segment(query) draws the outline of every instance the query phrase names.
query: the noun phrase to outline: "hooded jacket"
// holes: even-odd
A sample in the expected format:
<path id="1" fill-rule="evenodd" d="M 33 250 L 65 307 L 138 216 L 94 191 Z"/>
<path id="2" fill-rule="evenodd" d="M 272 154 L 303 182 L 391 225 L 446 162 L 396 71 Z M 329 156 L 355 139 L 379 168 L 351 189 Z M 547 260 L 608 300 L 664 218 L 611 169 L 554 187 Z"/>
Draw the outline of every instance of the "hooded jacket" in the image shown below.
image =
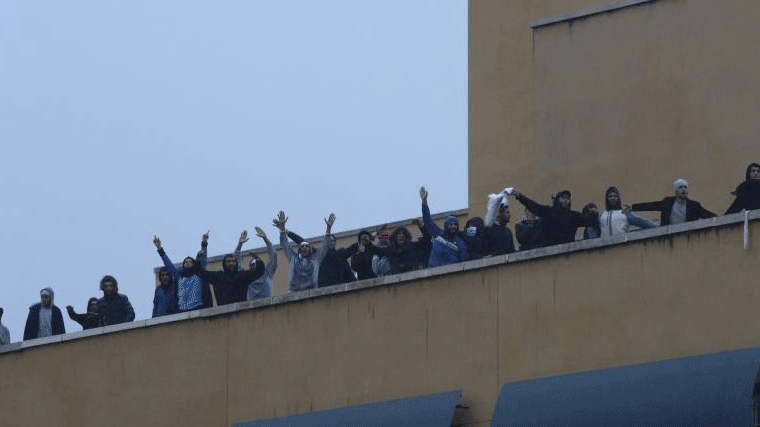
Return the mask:
<path id="1" fill-rule="evenodd" d="M 328 248 L 325 256 L 320 265 L 318 280 L 318 287 L 324 287 L 353 281 L 357 280 L 348 263 L 347 258 L 358 252 L 358 244 L 354 244 L 346 248 L 342 248 L 338 249 Z M 287 234 L 295 243 L 300 245 L 305 239 L 295 233 L 289 231 Z M 316 250 L 312 248 L 313 253 Z"/>
<path id="2" fill-rule="evenodd" d="M 249 283 L 246 296 L 246 300 L 252 300 L 271 297 L 273 292 L 273 277 L 276 271 L 277 265 L 277 254 L 268 238 L 265 242 L 268 254 L 268 260 L 264 268 L 264 274 L 258 278 Z M 243 266 L 242 252 L 236 250 L 234 253 L 238 266 Z M 264 264 L 259 258 L 254 258 L 251 262 L 250 269 L 256 268 L 255 264 Z"/>
<path id="3" fill-rule="evenodd" d="M 467 245 L 457 232 L 452 236 L 447 236 L 444 232 L 452 222 L 458 222 L 457 218 L 453 216 L 448 216 L 444 222 L 444 229 L 441 229 L 431 218 L 429 206 L 423 202 L 422 209 L 423 224 L 432 237 L 432 247 L 429 258 L 428 267 L 435 267 L 469 260 Z"/>
<path id="4" fill-rule="evenodd" d="M 175 284 L 174 291 L 171 296 L 172 300 L 171 308 L 171 312 L 184 312 L 213 306 L 210 288 L 207 282 L 197 275 L 193 268 L 176 268 L 162 248 L 158 252 L 165 266 L 172 277 Z M 201 267 L 205 269 L 207 262 L 207 243 L 202 242 L 201 248 L 204 252 L 203 256 L 200 260 Z"/>
<path id="5" fill-rule="evenodd" d="M 578 228 L 582 226 L 592 227 L 598 225 L 598 217 L 591 215 L 583 215 L 576 211 L 560 206 L 559 201 L 560 195 L 565 193 L 569 196 L 569 191 L 563 190 L 554 198 L 552 206 L 541 205 L 521 194 L 515 198 L 537 216 L 541 218 L 542 223 L 541 236 L 537 241 L 545 241 L 547 245 L 550 245 L 573 242 Z"/>
<path id="6" fill-rule="evenodd" d="M 99 323 L 99 315 L 97 314 L 91 315 L 88 311 L 83 314 L 78 314 L 73 309 L 68 310 L 68 314 L 71 319 L 80 324 L 83 328 L 83 330 L 91 329 L 97 327 Z M 87 306 L 89 311 L 89 306 L 93 301 L 97 304 L 98 299 L 93 297 L 88 300 Z"/>
<path id="7" fill-rule="evenodd" d="M 135 313 L 133 308 L 126 295 L 117 293 L 113 295 L 106 294 L 98 300 L 98 308 L 100 317 L 99 322 L 99 326 L 106 326 L 134 321 L 135 317 Z"/>
<path id="8" fill-rule="evenodd" d="M 760 180 L 750 178 L 750 171 L 752 167 L 760 167 L 757 163 L 752 163 L 747 168 L 745 174 L 745 181 L 738 185 L 734 192 L 732 192 L 736 197 L 725 213 L 726 215 L 739 212 L 742 210 L 749 210 L 760 209 Z"/>
<path id="9" fill-rule="evenodd" d="M 223 271 L 206 271 L 205 266 L 201 263 L 196 263 L 193 268 L 194 272 L 202 279 L 214 285 L 214 289 L 218 305 L 224 305 L 233 303 L 246 301 L 248 286 L 249 284 L 263 275 L 265 270 L 263 262 L 258 262 L 248 270 L 239 270 L 235 262 L 235 268 L 231 270 L 222 262 Z"/>
<path id="10" fill-rule="evenodd" d="M 299 253 L 293 250 L 287 236 L 287 231 L 280 232 L 280 243 L 288 261 L 289 292 L 295 292 L 315 288 L 317 287 L 320 267 L 321 263 L 325 256 L 329 247 L 329 233 L 325 235 L 316 253 L 312 252 L 308 257 L 304 257 Z"/>
<path id="11" fill-rule="evenodd" d="M 31 308 L 26 322 L 23 339 L 26 340 L 38 338 L 39 322 L 39 314 L 42 307 L 41 303 L 37 303 L 29 307 Z M 49 288 L 44 288 L 51 293 L 51 306 L 52 312 L 51 323 L 52 335 L 65 334 L 65 328 L 61 311 L 58 307 L 53 304 L 54 298 L 54 292 Z"/>

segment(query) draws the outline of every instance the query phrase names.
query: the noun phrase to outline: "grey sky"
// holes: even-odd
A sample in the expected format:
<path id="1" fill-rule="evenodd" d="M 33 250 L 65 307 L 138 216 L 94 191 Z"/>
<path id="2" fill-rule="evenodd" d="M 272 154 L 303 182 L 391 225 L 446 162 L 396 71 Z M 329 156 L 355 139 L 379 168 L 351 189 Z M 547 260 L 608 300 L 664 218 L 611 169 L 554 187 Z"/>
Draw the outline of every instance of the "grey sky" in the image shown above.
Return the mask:
<path id="1" fill-rule="evenodd" d="M 336 232 L 420 215 L 418 186 L 429 186 L 432 211 L 461 209 L 467 206 L 467 4 L 466 0 L 172 1 L 6 1 L 0 3 L 0 140 L 2 144 L 0 192 L 4 278 L 0 287 L 0 304 L 13 341 L 21 340 L 29 305 L 39 301 L 39 289 L 50 285 L 55 291 L 55 305 L 84 311 L 87 297 L 102 295 L 97 284 L 104 274 L 114 275 L 136 309 L 138 319 L 150 317 L 153 294 L 152 268 L 161 264 L 151 240 L 156 233 L 175 262 L 197 251 L 202 233 L 210 229 L 210 255 L 232 252 L 240 231 L 259 225 L 276 238 L 271 219 L 280 208 L 289 213 L 289 227 L 307 237 L 324 233 L 324 216 L 336 212 Z M 67 332 L 82 329 L 64 314 Z"/>

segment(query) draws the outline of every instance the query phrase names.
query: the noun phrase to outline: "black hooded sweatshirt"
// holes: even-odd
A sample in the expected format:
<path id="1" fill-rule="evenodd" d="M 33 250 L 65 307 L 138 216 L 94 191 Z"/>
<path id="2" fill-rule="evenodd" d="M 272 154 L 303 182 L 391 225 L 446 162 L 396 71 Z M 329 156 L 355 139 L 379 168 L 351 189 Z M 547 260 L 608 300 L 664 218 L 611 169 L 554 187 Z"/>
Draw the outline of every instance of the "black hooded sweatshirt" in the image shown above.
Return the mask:
<path id="1" fill-rule="evenodd" d="M 518 201 L 534 214 L 542 219 L 542 235 L 539 241 L 545 241 L 547 245 L 550 245 L 573 242 L 578 228 L 582 226 L 587 226 L 589 227 L 598 226 L 598 217 L 591 215 L 583 215 L 579 212 L 564 208 L 559 205 L 559 196 L 564 193 L 569 194 L 566 190 L 557 194 L 553 202 L 553 206 L 540 205 L 522 194 L 516 197 Z"/>
<path id="2" fill-rule="evenodd" d="M 743 209 L 747 210 L 760 209 L 760 180 L 750 178 L 750 171 L 753 166 L 760 167 L 757 163 L 752 163 L 747 168 L 745 174 L 745 181 L 738 185 L 735 191 L 731 193 L 737 196 L 725 213 L 726 215 L 739 212 Z"/>
<path id="3" fill-rule="evenodd" d="M 233 270 L 227 270 L 223 261 L 223 271 L 206 271 L 202 266 L 200 262 L 196 262 L 193 268 L 194 272 L 204 280 L 214 285 L 214 290 L 218 305 L 223 305 L 233 303 L 246 301 L 247 291 L 249 284 L 263 275 L 265 270 L 264 264 L 260 259 L 248 270 L 238 270 L 237 267 Z"/>

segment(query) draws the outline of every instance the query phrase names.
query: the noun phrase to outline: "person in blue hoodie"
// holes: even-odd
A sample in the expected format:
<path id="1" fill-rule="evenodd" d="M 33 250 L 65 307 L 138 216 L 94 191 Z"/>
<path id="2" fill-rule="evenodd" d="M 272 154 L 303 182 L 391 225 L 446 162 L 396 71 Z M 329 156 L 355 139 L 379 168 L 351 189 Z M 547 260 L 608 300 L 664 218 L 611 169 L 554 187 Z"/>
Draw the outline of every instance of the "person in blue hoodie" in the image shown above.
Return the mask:
<path id="1" fill-rule="evenodd" d="M 157 315 L 196 310 L 213 306 L 211 292 L 208 284 L 194 272 L 196 260 L 189 256 L 184 259 L 181 268 L 177 269 L 166 254 L 158 237 L 154 236 L 154 243 L 167 271 L 173 280 L 174 284 L 171 294 L 171 309 L 159 300 L 159 305 L 169 311 Z M 207 251 L 209 232 L 208 231 L 202 236 L 201 249 L 196 256 L 204 270 L 207 263 Z M 156 317 L 155 301 L 154 299 L 154 317 Z"/>
<path id="2" fill-rule="evenodd" d="M 428 193 L 425 187 L 421 187 L 419 192 L 422 202 L 422 208 L 423 224 L 433 238 L 432 243 L 432 247 L 428 263 L 428 267 L 434 267 L 451 264 L 468 260 L 468 250 L 465 242 L 460 235 L 459 230 L 459 223 L 457 217 L 453 216 L 447 217 L 444 222 L 444 228 L 442 229 L 432 220 L 427 201 Z"/>

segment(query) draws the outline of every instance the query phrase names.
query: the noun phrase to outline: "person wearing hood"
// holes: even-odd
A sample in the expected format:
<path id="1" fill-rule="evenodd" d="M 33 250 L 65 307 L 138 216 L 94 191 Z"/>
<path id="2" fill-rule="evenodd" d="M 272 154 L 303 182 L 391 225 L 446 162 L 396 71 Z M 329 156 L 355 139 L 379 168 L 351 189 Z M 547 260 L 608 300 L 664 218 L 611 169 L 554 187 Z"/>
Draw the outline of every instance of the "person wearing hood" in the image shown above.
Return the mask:
<path id="1" fill-rule="evenodd" d="M 699 202 L 689 199 L 689 195 L 688 182 L 684 179 L 678 179 L 673 182 L 673 188 L 676 195 L 667 197 L 659 201 L 632 204 L 632 211 L 659 211 L 661 214 L 660 225 L 677 224 L 690 221 L 709 218 L 718 216 L 716 214 L 703 208 Z"/>
<path id="2" fill-rule="evenodd" d="M 600 237 L 601 233 L 600 227 L 598 223 L 591 226 L 587 226 L 584 228 L 583 237 L 584 240 L 596 238 Z M 582 210 L 581 213 L 583 216 L 598 215 L 598 208 L 595 203 L 587 203 Z"/>
<path id="3" fill-rule="evenodd" d="M 383 256 L 388 260 L 389 268 L 388 274 L 396 274 L 416 270 L 420 267 L 421 252 L 429 251 L 429 247 L 424 237 L 416 242 L 412 241 L 411 233 L 404 226 L 399 226 L 389 235 L 389 246 L 382 250 Z"/>
<path id="4" fill-rule="evenodd" d="M 749 210 L 760 209 L 760 164 L 756 163 L 751 163 L 747 168 L 745 174 L 745 181 L 738 185 L 735 190 L 731 194 L 735 195 L 735 199 L 724 214 L 726 215 L 739 212 L 743 210 Z"/>
<path id="5" fill-rule="evenodd" d="M 316 253 L 312 253 L 312 247 L 305 241 L 300 244 L 297 251 L 293 250 L 287 237 L 287 231 L 285 226 L 288 219 L 283 211 L 280 210 L 274 224 L 280 231 L 280 244 L 288 261 L 289 292 L 297 292 L 317 287 L 320 267 L 322 261 L 325 257 L 330 245 L 331 228 L 336 218 L 332 212 L 325 220 L 326 226 L 326 232 Z"/>
<path id="6" fill-rule="evenodd" d="M 436 267 L 455 263 L 469 260 L 467 244 L 460 236 L 458 219 L 454 216 L 450 216 L 445 219 L 443 230 L 432 220 L 427 200 L 428 193 L 425 187 L 421 187 L 419 192 L 422 203 L 422 211 L 423 223 L 427 231 L 433 236 L 432 247 L 428 263 L 428 267 Z"/>
<path id="7" fill-rule="evenodd" d="M 522 251 L 529 250 L 545 246 L 544 242 L 540 240 L 544 237 L 543 228 L 543 223 L 540 218 L 533 214 L 529 209 L 524 208 L 525 216 L 515 224 L 515 236 L 519 245 L 519 250 Z"/>
<path id="8" fill-rule="evenodd" d="M 100 315 L 99 326 L 106 326 L 130 322 L 135 319 L 135 313 L 133 308 L 126 295 L 118 293 L 118 282 L 112 275 L 105 275 L 100 282 L 100 288 L 103 292 L 104 296 L 98 300 L 98 311 Z"/>
<path id="9" fill-rule="evenodd" d="M 466 245 L 468 253 L 468 260 L 472 260 L 479 259 L 488 254 L 488 250 L 486 238 L 486 228 L 485 221 L 480 217 L 473 217 L 468 219 L 465 225 L 464 230 L 460 235 Z"/>
<path id="10" fill-rule="evenodd" d="M 249 301 L 257 299 L 271 297 L 273 293 L 273 277 L 276 271 L 277 265 L 277 255 L 271 242 L 261 228 L 255 226 L 256 235 L 264 240 L 268 254 L 268 260 L 265 266 L 264 274 L 260 277 L 250 282 L 247 289 L 246 298 Z M 239 266 L 243 266 L 242 245 L 249 240 L 245 229 L 241 234 L 238 244 L 233 254 Z M 251 253 L 252 257 L 249 264 L 249 270 L 256 268 L 256 265 L 263 262 L 257 254 Z"/>
<path id="11" fill-rule="evenodd" d="M 91 329 L 97 327 L 99 323 L 98 302 L 98 298 L 93 297 L 88 300 L 87 307 L 87 312 L 84 314 L 80 314 L 76 313 L 71 305 L 66 306 L 67 311 L 70 318 L 80 324 L 84 330 Z"/>
<path id="12" fill-rule="evenodd" d="M 218 306 L 246 301 L 249 284 L 264 275 L 265 270 L 264 263 L 259 259 L 255 259 L 249 270 L 241 270 L 238 265 L 238 262 L 233 254 L 226 254 L 222 260 L 222 271 L 207 271 L 200 261 L 196 262 L 193 268 L 195 273 L 203 280 L 214 285 L 214 292 L 216 296 Z"/>
<path id="13" fill-rule="evenodd" d="M 576 232 L 579 227 L 592 227 L 598 224 L 598 216 L 591 214 L 583 215 L 576 211 L 571 210 L 571 193 L 567 190 L 562 190 L 554 197 L 552 206 L 543 205 L 535 202 L 518 191 L 514 189 L 511 194 L 522 204 L 529 210 L 542 219 L 542 235 L 539 241 L 544 241 L 548 245 L 567 243 L 575 241 Z"/>
<path id="14" fill-rule="evenodd" d="M 507 226 L 511 217 L 507 197 L 509 193 L 507 188 L 499 194 L 495 195 L 489 195 L 489 199 L 487 203 L 487 210 L 485 218 L 485 230 L 486 254 L 491 255 L 501 255 L 515 252 L 515 247 L 512 233 Z"/>
<path id="15" fill-rule="evenodd" d="M 619 190 L 614 186 L 609 186 L 605 193 L 605 210 L 599 213 L 599 225 L 600 237 L 608 237 L 629 232 L 630 224 L 643 229 L 657 227 L 657 223 L 648 219 L 639 216 L 632 212 L 630 206 L 622 204 L 622 202 Z"/>
<path id="16" fill-rule="evenodd" d="M 10 344 L 10 336 L 9 329 L 5 326 L 3 325 L 1 321 L 4 311 L 2 307 L 0 307 L 0 346 Z"/>
<path id="17" fill-rule="evenodd" d="M 54 293 L 52 289 L 48 287 L 40 290 L 40 296 L 41 302 L 31 306 L 29 312 L 25 327 L 23 339 L 24 340 L 53 336 L 54 335 L 65 334 L 65 328 L 61 311 L 58 307 L 53 304 L 54 298 Z"/>
<path id="18" fill-rule="evenodd" d="M 358 280 L 348 264 L 347 259 L 358 251 L 358 243 L 353 244 L 346 248 L 336 249 L 337 238 L 334 234 L 330 234 L 330 243 L 326 254 L 320 265 L 318 281 L 318 287 L 325 287 Z M 289 230 L 287 235 L 294 242 L 299 245 L 305 241 L 301 236 Z M 317 252 L 312 246 L 310 252 Z M 276 227 L 276 218 L 274 221 Z"/>
<path id="19" fill-rule="evenodd" d="M 176 312 L 174 305 L 175 282 L 166 267 L 161 267 L 158 272 L 159 286 L 156 287 L 154 294 L 152 318 L 172 314 Z"/>
<path id="20" fill-rule="evenodd" d="M 357 238 L 357 251 L 351 257 L 350 267 L 356 272 L 358 280 L 363 280 L 377 277 L 372 268 L 372 262 L 373 256 L 379 252 L 377 247 L 372 244 L 372 236 L 370 232 L 366 230 L 359 231 Z"/>
<path id="21" fill-rule="evenodd" d="M 384 254 L 382 252 L 390 247 L 390 234 L 385 224 L 377 234 L 377 243 L 378 253 L 375 253 L 372 258 L 372 272 L 378 277 L 387 275 L 391 273 L 391 266 L 388 257 Z"/>
<path id="22" fill-rule="evenodd" d="M 158 309 L 165 314 L 190 311 L 213 306 L 210 287 L 195 271 L 196 259 L 189 256 L 184 259 L 181 268 L 177 269 L 165 252 L 158 237 L 154 236 L 154 243 L 168 273 L 174 285 L 171 294 L 171 304 L 164 309 Z M 204 270 L 207 263 L 207 250 L 209 234 L 208 231 L 202 236 L 201 249 L 195 256 Z M 156 313 L 155 298 L 154 300 L 154 318 Z M 156 294 L 161 290 L 157 288 Z M 159 282 L 161 278 L 159 271 Z"/>

